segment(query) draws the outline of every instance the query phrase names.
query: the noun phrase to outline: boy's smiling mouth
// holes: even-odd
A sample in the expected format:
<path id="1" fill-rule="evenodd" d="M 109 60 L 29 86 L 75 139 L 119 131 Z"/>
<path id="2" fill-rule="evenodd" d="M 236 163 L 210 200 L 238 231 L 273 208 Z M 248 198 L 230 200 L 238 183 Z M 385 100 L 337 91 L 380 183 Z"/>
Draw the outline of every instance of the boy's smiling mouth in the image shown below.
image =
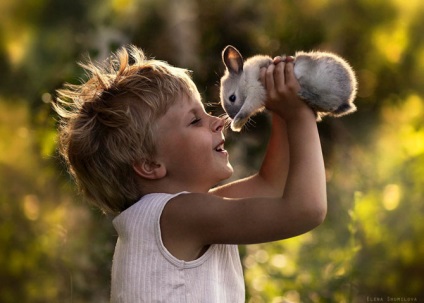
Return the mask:
<path id="1" fill-rule="evenodd" d="M 225 141 L 223 139 L 215 148 L 214 150 L 218 152 L 226 152 L 225 148 L 224 150 L 224 145 Z"/>

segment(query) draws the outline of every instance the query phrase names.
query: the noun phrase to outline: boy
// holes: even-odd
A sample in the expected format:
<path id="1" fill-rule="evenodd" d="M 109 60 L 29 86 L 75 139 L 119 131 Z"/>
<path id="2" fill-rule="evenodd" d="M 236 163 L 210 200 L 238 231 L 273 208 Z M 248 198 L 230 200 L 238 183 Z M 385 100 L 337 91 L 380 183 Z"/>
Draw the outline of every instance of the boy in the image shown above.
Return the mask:
<path id="1" fill-rule="evenodd" d="M 224 148 L 224 120 L 205 113 L 197 89 L 186 71 L 156 60 L 148 60 L 140 49 L 132 46 L 127 49 L 122 48 L 103 65 L 97 66 L 91 63 L 82 65 L 89 73 L 91 79 L 80 85 L 69 85 L 60 92 L 55 108 L 62 118 L 60 130 L 60 150 L 83 193 L 105 212 L 116 215 L 113 223 L 118 233 L 113 263 L 111 302 L 244 302 L 245 296 L 242 269 L 236 244 L 246 244 L 272 241 L 295 236 L 313 229 L 323 221 L 326 213 L 326 189 L 323 159 L 314 113 L 297 96 L 299 85 L 294 75 L 292 59 L 283 62 L 280 57 L 274 58 L 274 64 L 261 70 L 261 80 L 267 92 L 266 107 L 273 112 L 272 130 L 265 157 L 258 173 L 248 178 L 213 189 L 217 183 L 230 177 L 233 171 Z"/>

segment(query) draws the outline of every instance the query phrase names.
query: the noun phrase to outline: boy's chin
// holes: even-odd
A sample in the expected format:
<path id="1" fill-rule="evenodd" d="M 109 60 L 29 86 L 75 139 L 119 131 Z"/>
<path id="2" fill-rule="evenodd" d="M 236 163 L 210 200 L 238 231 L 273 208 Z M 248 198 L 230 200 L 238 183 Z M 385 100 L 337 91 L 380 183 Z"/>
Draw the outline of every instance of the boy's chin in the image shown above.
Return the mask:
<path id="1" fill-rule="evenodd" d="M 222 178 L 224 179 L 222 180 L 220 181 L 224 181 L 226 180 L 232 176 L 234 172 L 234 170 L 231 164 L 229 163 L 228 163 L 226 168 L 227 168 L 226 172 L 226 176 Z"/>
<path id="2" fill-rule="evenodd" d="M 232 169 L 231 165 L 226 173 L 221 175 L 221 178 L 210 188 L 213 188 L 217 186 L 223 185 L 228 182 L 227 180 L 231 178 L 233 174 L 233 167 Z"/>

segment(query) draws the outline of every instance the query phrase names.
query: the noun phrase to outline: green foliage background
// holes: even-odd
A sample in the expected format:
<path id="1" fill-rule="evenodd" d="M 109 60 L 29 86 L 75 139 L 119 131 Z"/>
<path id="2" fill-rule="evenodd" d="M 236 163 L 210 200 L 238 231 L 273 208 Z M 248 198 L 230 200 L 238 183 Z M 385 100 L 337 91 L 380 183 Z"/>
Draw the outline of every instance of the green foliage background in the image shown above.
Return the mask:
<path id="1" fill-rule="evenodd" d="M 335 52 L 346 58 L 356 70 L 359 81 L 358 113 L 339 119 L 326 119 L 319 124 L 327 168 L 329 213 L 325 223 L 312 232 L 289 240 L 241 247 L 248 293 L 247 302 L 364 302 L 397 299 L 424 302 L 424 206 L 423 202 L 424 170 L 424 4 L 421 0 L 335 0 L 263 0 L 208 1 L 204 0 L 73 0 L 1 0 L 0 5 L 0 255 L 0 302 L 108 302 L 111 263 L 116 234 L 109 219 L 88 206 L 76 193 L 73 184 L 55 152 L 56 121 L 50 105 L 55 90 L 64 82 L 76 83 L 85 76 L 75 63 L 87 54 L 100 61 L 122 44 L 133 43 L 143 48 L 147 54 L 194 71 L 194 78 L 206 102 L 218 102 L 218 81 L 224 69 L 219 54 L 227 44 L 236 45 L 246 57 L 261 52 L 271 55 L 294 54 L 296 50 L 322 49 Z M 261 114 L 243 134 L 228 133 L 231 160 L 236 170 L 235 177 L 245 176 L 257 169 L 263 155 L 264 135 L 269 129 L 268 118 Z"/>

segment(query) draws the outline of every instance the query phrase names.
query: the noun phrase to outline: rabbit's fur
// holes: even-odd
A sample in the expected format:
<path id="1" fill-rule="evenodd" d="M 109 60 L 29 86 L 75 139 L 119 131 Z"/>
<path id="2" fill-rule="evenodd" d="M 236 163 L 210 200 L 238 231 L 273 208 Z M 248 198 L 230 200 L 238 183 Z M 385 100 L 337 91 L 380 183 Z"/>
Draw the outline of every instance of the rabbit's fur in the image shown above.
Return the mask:
<path id="1" fill-rule="evenodd" d="M 298 95 L 315 111 L 318 121 L 323 116 L 328 115 L 339 117 L 353 112 L 357 109 L 353 103 L 356 96 L 357 86 L 357 81 L 353 70 L 345 60 L 334 54 L 326 52 L 296 52 L 294 63 L 294 72 L 301 88 Z M 244 62 L 240 52 L 232 46 L 228 46 L 223 50 L 222 58 L 226 68 L 225 73 L 221 79 L 220 99 L 223 107 L 232 120 L 231 127 L 233 131 L 239 131 L 252 115 L 264 109 L 264 102 L 266 98 L 266 92 L 259 80 L 260 67 L 266 67 L 273 62 L 269 56 L 259 55 L 249 58 Z"/>

